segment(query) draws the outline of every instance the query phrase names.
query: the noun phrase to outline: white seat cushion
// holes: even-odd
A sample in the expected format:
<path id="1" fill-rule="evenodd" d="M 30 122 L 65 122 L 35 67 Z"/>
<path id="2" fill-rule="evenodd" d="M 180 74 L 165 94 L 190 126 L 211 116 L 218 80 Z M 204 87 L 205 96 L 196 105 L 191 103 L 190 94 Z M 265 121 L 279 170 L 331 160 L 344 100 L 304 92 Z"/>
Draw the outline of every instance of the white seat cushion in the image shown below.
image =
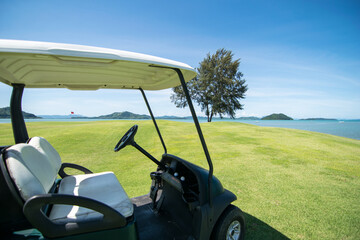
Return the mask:
<path id="1" fill-rule="evenodd" d="M 113 173 L 111 172 L 102 172 L 104 173 L 77 175 L 66 177 L 61 181 L 58 192 L 60 194 L 67 194 L 86 197 L 96 200 L 108 205 L 116 210 L 125 217 L 133 216 L 133 205 L 131 201 Z M 102 214 L 89 209 L 77 206 L 65 205 L 54 205 L 50 213 L 49 218 L 56 222 L 80 222 L 86 220 L 90 220 L 102 218 Z"/>
<path id="2" fill-rule="evenodd" d="M 8 170 L 9 174 L 19 191 L 21 196 L 25 201 L 31 197 L 38 194 L 44 194 L 49 192 L 55 181 L 57 176 L 58 169 L 55 169 L 51 163 L 49 162 L 47 157 L 32 145 L 21 143 L 23 144 L 17 144 L 7 149 L 7 156 L 6 163 Z"/>
<path id="3" fill-rule="evenodd" d="M 52 145 L 45 139 L 41 137 L 34 137 L 29 140 L 28 144 L 34 147 L 47 158 L 48 162 L 52 165 L 55 172 L 55 176 L 56 176 L 62 164 L 60 155 L 58 153 Z"/>

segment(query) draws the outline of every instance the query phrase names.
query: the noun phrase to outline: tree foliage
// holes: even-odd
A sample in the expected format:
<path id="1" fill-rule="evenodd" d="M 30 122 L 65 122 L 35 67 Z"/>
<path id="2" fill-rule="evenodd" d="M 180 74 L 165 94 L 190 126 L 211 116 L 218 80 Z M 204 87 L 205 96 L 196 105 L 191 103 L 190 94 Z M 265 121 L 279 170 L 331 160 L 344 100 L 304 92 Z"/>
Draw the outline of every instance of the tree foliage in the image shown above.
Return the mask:
<path id="1" fill-rule="evenodd" d="M 211 122 L 213 116 L 219 115 L 222 119 L 223 115 L 228 115 L 234 119 L 236 110 L 241 110 L 243 107 L 239 100 L 245 98 L 245 92 L 247 91 L 247 87 L 245 79 L 242 79 L 243 75 L 238 69 L 240 64 L 240 59 L 233 60 L 233 55 L 231 51 L 223 49 L 218 49 L 215 54 L 211 55 L 208 53 L 197 69 L 198 73 L 196 77 L 187 83 L 187 86 L 192 100 L 198 103 L 198 104 L 207 117 L 209 122 Z M 181 86 L 173 88 L 173 93 L 171 96 L 171 101 L 174 102 L 177 107 L 183 108 L 187 106 L 187 103 L 185 95 Z"/>

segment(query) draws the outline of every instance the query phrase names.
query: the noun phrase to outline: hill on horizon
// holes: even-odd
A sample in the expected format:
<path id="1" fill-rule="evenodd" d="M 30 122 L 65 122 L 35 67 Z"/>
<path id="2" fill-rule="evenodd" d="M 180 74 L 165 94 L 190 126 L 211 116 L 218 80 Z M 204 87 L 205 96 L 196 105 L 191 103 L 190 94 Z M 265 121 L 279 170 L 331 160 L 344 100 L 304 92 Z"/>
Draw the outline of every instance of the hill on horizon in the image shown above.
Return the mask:
<path id="1" fill-rule="evenodd" d="M 11 118 L 10 113 L 10 107 L 3 107 L 5 108 L 0 108 L 0 118 Z M 24 118 L 27 119 L 39 119 L 42 117 L 39 117 L 31 113 L 29 113 L 22 111 L 23 115 Z"/>
<path id="2" fill-rule="evenodd" d="M 101 119 L 151 119 L 151 117 L 147 115 L 143 114 L 135 114 L 128 111 L 123 111 L 125 112 L 115 112 L 111 114 L 106 115 L 102 115 L 98 117 L 94 117 L 96 118 Z"/>
<path id="3" fill-rule="evenodd" d="M 282 113 L 275 113 L 270 115 L 269 115 L 262 118 L 260 119 L 263 120 L 292 120 L 294 119 Z"/>

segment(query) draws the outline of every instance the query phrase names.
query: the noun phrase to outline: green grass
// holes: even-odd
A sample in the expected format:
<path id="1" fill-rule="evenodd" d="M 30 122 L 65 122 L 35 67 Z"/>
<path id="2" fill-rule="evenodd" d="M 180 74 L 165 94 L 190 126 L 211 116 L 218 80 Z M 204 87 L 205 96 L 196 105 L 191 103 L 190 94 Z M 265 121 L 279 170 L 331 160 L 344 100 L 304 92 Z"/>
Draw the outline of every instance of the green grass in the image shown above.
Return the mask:
<path id="1" fill-rule="evenodd" d="M 360 141 L 323 134 L 298 130 L 259 127 L 240 123 L 222 122 L 201 124 L 215 168 L 214 173 L 221 181 L 224 187 L 234 192 L 239 198 L 234 204 L 240 207 L 245 213 L 247 225 L 247 239 L 360 239 Z M 71 162 L 83 165 L 96 172 L 109 170 L 115 173 L 130 197 L 146 194 L 149 190 L 150 182 L 149 172 L 156 170 L 155 165 L 134 148 L 128 147 L 117 153 L 112 151 L 119 138 L 135 123 L 130 121 L 99 121 L 97 122 L 38 122 L 28 123 L 29 136 L 42 136 L 49 140 L 61 155 L 63 162 Z M 193 124 L 168 121 L 159 121 L 159 125 L 170 153 L 196 163 L 206 168 L 207 164 Z M 151 121 L 137 121 L 139 128 L 136 138 L 137 143 L 159 159 L 163 150 Z M 0 145 L 14 144 L 10 124 L 0 124 Z"/>

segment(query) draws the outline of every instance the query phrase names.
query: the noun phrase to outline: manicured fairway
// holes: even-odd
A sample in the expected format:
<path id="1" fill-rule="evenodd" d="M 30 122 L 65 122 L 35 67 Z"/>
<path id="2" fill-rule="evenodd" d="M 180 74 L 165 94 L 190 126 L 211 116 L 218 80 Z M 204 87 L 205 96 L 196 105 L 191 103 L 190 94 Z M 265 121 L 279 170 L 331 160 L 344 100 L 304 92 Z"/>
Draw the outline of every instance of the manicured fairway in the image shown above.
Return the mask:
<path id="1" fill-rule="evenodd" d="M 323 134 L 304 131 L 278 128 L 268 128 L 232 122 L 216 122 L 201 124 L 214 164 L 215 174 L 226 188 L 234 192 L 239 198 L 234 204 L 240 207 L 245 213 L 247 225 L 247 239 L 360 239 L 360 141 Z M 115 173 L 130 197 L 146 194 L 150 186 L 149 172 L 156 170 L 156 166 L 133 147 L 128 147 L 117 153 L 113 153 L 113 148 L 122 135 L 135 123 L 140 126 L 135 139 L 137 143 L 160 160 L 163 150 L 151 121 L 98 121 L 96 122 L 35 122 L 27 124 L 30 136 L 43 136 L 58 150 L 64 162 L 71 162 L 83 165 L 96 172 L 109 170 Z M 159 121 L 159 126 L 163 134 L 169 152 L 207 168 L 206 161 L 193 124 L 169 121 Z M 0 124 L 0 145 L 14 144 L 10 124 Z"/>

